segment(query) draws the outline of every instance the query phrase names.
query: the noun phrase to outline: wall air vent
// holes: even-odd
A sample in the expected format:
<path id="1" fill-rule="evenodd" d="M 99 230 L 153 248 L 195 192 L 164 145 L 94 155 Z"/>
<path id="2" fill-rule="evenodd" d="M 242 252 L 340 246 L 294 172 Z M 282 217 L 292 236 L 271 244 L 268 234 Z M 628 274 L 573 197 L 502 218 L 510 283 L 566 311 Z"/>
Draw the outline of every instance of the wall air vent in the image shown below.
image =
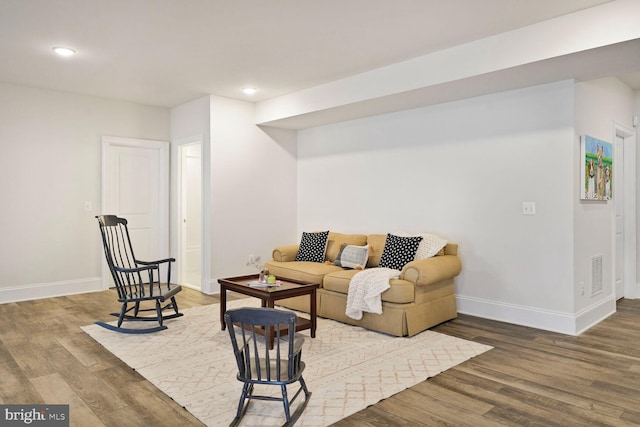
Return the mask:
<path id="1" fill-rule="evenodd" d="M 603 290 L 603 280 L 602 259 L 602 255 L 599 255 L 591 257 L 591 294 L 592 296 L 602 292 Z"/>

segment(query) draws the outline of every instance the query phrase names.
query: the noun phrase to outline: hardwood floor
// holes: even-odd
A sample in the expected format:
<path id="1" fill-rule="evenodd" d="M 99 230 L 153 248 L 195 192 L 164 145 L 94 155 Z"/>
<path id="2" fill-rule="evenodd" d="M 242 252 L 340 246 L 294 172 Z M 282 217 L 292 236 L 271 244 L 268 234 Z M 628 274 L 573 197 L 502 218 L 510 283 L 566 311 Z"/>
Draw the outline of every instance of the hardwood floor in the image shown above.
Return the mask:
<path id="1" fill-rule="evenodd" d="M 494 349 L 334 424 L 340 427 L 363 426 L 625 426 L 640 425 L 640 300 L 620 300 L 617 313 L 578 337 L 574 337 L 462 315 L 433 329 L 439 332 L 491 345 Z M 0 305 L 0 404 L 69 403 L 71 426 L 203 426 L 198 420 L 85 334 L 79 327 L 100 320 L 114 320 L 108 313 L 118 309 L 114 291 L 95 293 Z M 177 296 L 180 309 L 218 302 L 218 298 L 186 289 Z"/>

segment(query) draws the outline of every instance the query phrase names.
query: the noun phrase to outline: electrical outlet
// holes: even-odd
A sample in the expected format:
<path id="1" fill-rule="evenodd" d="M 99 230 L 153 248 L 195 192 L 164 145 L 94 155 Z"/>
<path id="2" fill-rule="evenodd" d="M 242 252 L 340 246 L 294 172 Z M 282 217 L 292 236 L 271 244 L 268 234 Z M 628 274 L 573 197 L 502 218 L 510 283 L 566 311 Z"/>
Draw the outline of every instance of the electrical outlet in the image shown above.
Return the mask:
<path id="1" fill-rule="evenodd" d="M 535 215 L 536 213 L 536 209 L 535 202 L 523 202 L 522 205 L 522 211 L 523 215 Z"/>

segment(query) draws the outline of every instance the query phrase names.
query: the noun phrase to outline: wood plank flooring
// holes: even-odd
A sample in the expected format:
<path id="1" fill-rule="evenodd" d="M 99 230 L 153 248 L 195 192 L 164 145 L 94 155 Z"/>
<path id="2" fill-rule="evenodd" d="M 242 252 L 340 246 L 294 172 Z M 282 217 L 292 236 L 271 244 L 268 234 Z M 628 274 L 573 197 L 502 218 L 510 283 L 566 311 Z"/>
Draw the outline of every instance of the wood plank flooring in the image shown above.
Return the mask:
<path id="1" fill-rule="evenodd" d="M 494 349 L 336 423 L 338 427 L 373 426 L 640 426 L 640 300 L 619 300 L 617 313 L 578 337 L 564 335 L 463 315 L 433 329 L 439 332 L 491 345 Z M 107 313 L 119 310 L 114 291 L 110 291 L 0 305 L 0 403 L 40 404 L 69 403 L 71 426 L 203 426 L 201 422 L 94 341 L 78 328 L 98 320 L 107 321 L 114 319 Z M 180 309 L 219 302 L 217 296 L 208 296 L 186 288 L 178 297 Z"/>

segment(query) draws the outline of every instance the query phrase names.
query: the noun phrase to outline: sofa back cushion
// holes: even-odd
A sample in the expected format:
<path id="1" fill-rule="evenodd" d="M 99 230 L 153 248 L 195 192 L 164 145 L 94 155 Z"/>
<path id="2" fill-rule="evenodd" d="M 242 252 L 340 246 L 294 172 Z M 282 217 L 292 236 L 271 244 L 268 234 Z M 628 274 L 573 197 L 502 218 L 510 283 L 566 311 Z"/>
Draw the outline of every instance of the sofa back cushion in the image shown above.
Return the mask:
<path id="1" fill-rule="evenodd" d="M 443 249 L 443 254 L 441 255 L 456 255 L 457 257 L 458 248 L 458 244 L 456 243 L 447 243 L 447 244 Z"/>
<path id="2" fill-rule="evenodd" d="M 378 267 L 384 248 L 386 240 L 386 234 L 371 234 L 367 236 L 367 242 L 369 246 L 369 256 L 368 260 L 367 267 L 370 268 Z"/>
<path id="3" fill-rule="evenodd" d="M 363 246 L 367 244 L 367 236 L 360 234 L 345 234 L 334 232 L 329 232 L 325 258 L 332 263 L 335 261 L 342 246 L 344 244 L 359 246 Z"/>

